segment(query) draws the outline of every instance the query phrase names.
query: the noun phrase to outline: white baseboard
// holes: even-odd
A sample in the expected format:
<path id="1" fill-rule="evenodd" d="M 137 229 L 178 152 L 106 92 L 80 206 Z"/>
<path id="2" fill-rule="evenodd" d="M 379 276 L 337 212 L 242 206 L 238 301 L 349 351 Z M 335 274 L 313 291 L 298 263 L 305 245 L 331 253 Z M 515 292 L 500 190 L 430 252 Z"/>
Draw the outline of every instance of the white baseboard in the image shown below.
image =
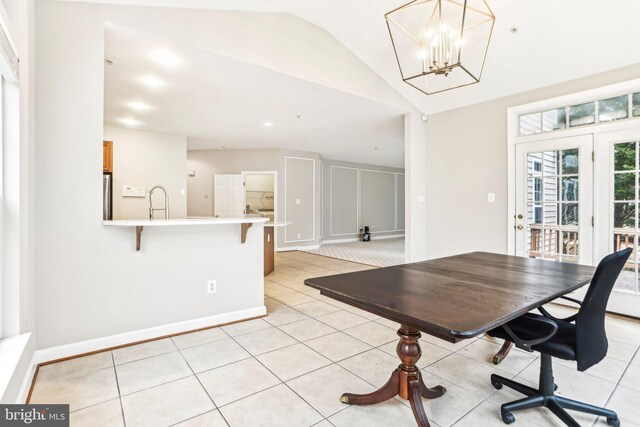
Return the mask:
<path id="1" fill-rule="evenodd" d="M 362 239 L 359 237 L 351 237 L 353 238 L 330 239 L 326 239 L 321 242 L 320 245 L 323 245 L 337 243 L 342 243 L 359 241 Z M 401 234 L 377 235 L 372 235 L 372 241 L 379 240 L 399 238 L 405 237 L 405 233 Z"/>
<path id="2" fill-rule="evenodd" d="M 38 364 L 36 362 L 36 356 L 35 351 L 32 357 L 28 370 L 26 374 L 22 383 L 18 397 L 15 403 L 18 404 L 25 404 L 27 400 Z"/>
<path id="3" fill-rule="evenodd" d="M 375 233 L 372 237 L 372 240 L 380 240 L 387 239 L 400 238 L 405 237 L 405 233 L 402 233 L 398 234 L 392 234 L 388 235 L 376 236 Z"/>
<path id="4" fill-rule="evenodd" d="M 317 249 L 321 246 L 319 245 L 310 245 L 308 246 L 290 246 L 277 248 L 277 252 L 297 251 L 301 251 Z"/>
<path id="5" fill-rule="evenodd" d="M 223 324 L 260 316 L 267 314 L 265 305 L 257 307 L 180 322 L 98 338 L 44 349 L 36 351 L 34 355 L 34 366 L 45 362 L 128 344 L 160 337 Z"/>

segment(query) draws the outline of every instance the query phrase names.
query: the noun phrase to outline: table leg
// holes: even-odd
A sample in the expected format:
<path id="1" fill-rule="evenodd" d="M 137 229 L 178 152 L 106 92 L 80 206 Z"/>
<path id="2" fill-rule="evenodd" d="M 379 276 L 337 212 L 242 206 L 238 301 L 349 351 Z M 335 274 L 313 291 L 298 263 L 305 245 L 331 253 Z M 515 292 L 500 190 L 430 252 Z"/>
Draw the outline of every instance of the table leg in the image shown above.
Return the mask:
<path id="1" fill-rule="evenodd" d="M 505 341 L 499 351 L 494 355 L 492 360 L 493 364 L 497 365 L 499 364 L 506 358 L 513 346 L 513 343 L 510 341 Z"/>
<path id="2" fill-rule="evenodd" d="M 416 421 L 420 427 L 430 427 L 420 396 L 430 399 L 442 396 L 447 390 L 441 386 L 429 388 L 425 385 L 419 369 L 416 365 L 421 356 L 421 351 L 418 341 L 421 335 L 419 331 L 407 325 L 402 325 L 397 332 L 400 338 L 396 351 L 402 363 L 392 373 L 388 382 L 379 390 L 366 394 L 356 394 L 346 393 L 342 395 L 341 401 L 348 404 L 365 405 L 380 403 L 397 395 L 410 402 Z"/>

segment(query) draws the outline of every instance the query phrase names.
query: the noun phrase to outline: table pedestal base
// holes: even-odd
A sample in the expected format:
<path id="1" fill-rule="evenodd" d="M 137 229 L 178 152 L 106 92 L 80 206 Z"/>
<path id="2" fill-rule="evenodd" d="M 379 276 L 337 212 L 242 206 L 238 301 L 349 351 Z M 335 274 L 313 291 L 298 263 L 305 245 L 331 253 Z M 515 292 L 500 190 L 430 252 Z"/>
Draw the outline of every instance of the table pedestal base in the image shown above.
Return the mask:
<path id="1" fill-rule="evenodd" d="M 420 371 L 416 364 L 421 356 L 421 351 L 418 341 L 421 335 L 419 331 L 407 325 L 402 325 L 397 332 L 400 338 L 396 350 L 401 362 L 397 369 L 392 372 L 391 377 L 383 387 L 376 391 L 366 394 L 356 394 L 346 393 L 341 396 L 341 402 L 349 404 L 362 405 L 369 405 L 383 402 L 397 395 L 404 399 L 409 401 L 418 426 L 423 427 L 429 427 L 430 425 L 422 403 L 421 396 L 428 399 L 433 399 L 441 396 L 447 391 L 443 386 L 428 387 L 424 384 Z"/>

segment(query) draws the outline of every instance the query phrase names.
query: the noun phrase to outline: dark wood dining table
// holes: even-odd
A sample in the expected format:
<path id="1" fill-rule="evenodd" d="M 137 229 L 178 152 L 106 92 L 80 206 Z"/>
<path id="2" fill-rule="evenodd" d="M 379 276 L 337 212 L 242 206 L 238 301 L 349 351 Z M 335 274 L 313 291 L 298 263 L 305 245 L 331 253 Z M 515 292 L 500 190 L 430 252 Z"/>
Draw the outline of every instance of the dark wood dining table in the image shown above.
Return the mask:
<path id="1" fill-rule="evenodd" d="M 368 394 L 342 394 L 341 401 L 346 404 L 367 405 L 379 403 L 398 395 L 409 402 L 418 426 L 430 426 L 421 398 L 433 399 L 441 396 L 447 391 L 441 386 L 428 387 L 423 381 L 417 363 L 421 356 L 419 340 L 423 332 L 450 342 L 456 342 L 481 335 L 561 296 L 571 292 L 589 283 L 595 270 L 594 267 L 575 264 L 481 252 L 474 252 L 439 259 L 343 274 L 307 279 L 304 284 L 320 291 L 323 295 L 401 324 L 398 332 L 399 340 L 396 351 L 401 363 L 392 373 L 388 382 L 380 389 Z"/>

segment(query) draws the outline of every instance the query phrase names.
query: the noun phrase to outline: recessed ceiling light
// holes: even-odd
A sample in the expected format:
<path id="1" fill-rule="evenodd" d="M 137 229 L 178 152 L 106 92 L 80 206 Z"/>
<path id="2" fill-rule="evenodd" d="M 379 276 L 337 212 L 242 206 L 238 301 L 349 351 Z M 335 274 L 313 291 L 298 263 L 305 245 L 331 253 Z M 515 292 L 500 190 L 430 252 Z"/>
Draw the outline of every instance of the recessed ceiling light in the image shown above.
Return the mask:
<path id="1" fill-rule="evenodd" d="M 158 49 L 150 53 L 150 58 L 159 65 L 166 67 L 172 67 L 180 65 L 183 61 L 181 57 L 170 51 L 165 49 Z"/>
<path id="2" fill-rule="evenodd" d="M 135 100 L 127 103 L 126 104 L 129 108 L 138 112 L 143 112 L 151 110 L 152 108 L 151 106 L 141 101 Z"/>
<path id="3" fill-rule="evenodd" d="M 122 124 L 128 126 L 137 126 L 142 124 L 143 123 L 138 120 L 130 117 L 125 117 L 127 118 L 119 118 L 117 121 Z"/>
<path id="4" fill-rule="evenodd" d="M 263 125 L 265 127 L 272 127 L 272 123 L 270 122 L 264 122 Z"/>
<path id="5" fill-rule="evenodd" d="M 151 88 L 161 88 L 167 85 L 166 84 L 162 79 L 152 75 L 147 75 L 140 78 L 140 82 L 147 86 Z"/>

